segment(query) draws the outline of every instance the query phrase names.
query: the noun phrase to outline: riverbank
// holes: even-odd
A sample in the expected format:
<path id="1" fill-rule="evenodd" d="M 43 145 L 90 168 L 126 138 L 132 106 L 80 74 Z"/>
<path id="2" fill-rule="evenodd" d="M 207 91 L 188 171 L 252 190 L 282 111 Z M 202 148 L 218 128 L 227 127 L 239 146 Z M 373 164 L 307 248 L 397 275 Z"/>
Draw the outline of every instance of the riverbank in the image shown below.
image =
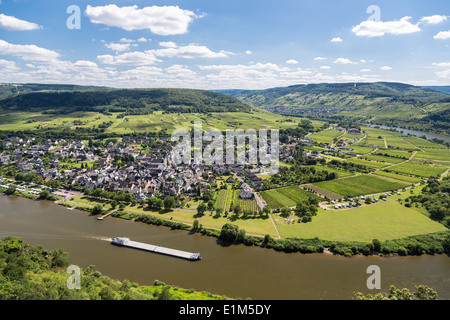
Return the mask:
<path id="1" fill-rule="evenodd" d="M 446 251 L 445 242 L 450 236 L 449 230 L 427 234 L 410 236 L 405 238 L 382 241 L 375 239 L 371 242 L 357 241 L 337 241 L 323 240 L 318 238 L 308 239 L 289 238 L 279 239 L 275 239 L 269 235 L 262 236 L 248 235 L 245 229 L 230 222 L 226 224 L 230 225 L 234 225 L 236 229 L 236 235 L 232 242 L 223 241 L 222 229 L 216 229 L 194 224 L 188 224 L 176 221 L 166 219 L 143 213 L 130 212 L 125 208 L 121 210 L 116 210 L 110 214 L 111 217 L 158 226 L 162 226 L 175 230 L 183 230 L 190 233 L 198 233 L 207 236 L 217 238 L 222 245 L 237 244 L 243 244 L 247 246 L 254 246 L 271 249 L 288 253 L 321 253 L 330 252 L 337 255 L 347 256 L 362 255 L 368 256 L 372 255 L 387 256 L 398 255 L 402 256 L 428 254 L 438 254 L 449 253 L 450 251 Z M 91 212 L 90 208 L 85 206 L 74 208 L 82 211 Z"/>
<path id="2" fill-rule="evenodd" d="M 275 239 L 269 233 L 264 236 L 258 235 L 247 234 L 244 224 L 240 223 L 236 224 L 232 221 L 228 221 L 227 225 L 235 225 L 236 231 L 236 236 L 232 243 L 271 249 L 287 253 L 301 253 L 306 254 L 330 252 L 336 255 L 348 256 L 361 255 L 367 256 L 371 255 L 388 256 L 397 255 L 401 256 L 429 254 L 439 254 L 450 253 L 450 248 L 446 248 L 446 243 L 450 241 L 450 230 L 426 234 L 409 236 L 404 238 L 399 239 L 380 241 L 374 238 L 372 242 L 362 241 L 338 241 L 323 240 L 316 237 L 312 239 L 288 238 Z M 172 230 L 182 230 L 191 233 L 196 233 L 215 238 L 219 240 L 219 244 L 226 245 L 230 244 L 222 239 L 222 229 L 205 227 L 195 222 L 191 224 L 186 223 L 163 218 L 144 213 L 125 207 L 118 210 L 111 208 L 108 210 L 103 210 L 100 216 L 108 214 L 112 217 L 137 222 L 170 228 Z M 81 211 L 92 213 L 94 205 L 65 202 L 71 198 L 69 196 L 55 201 L 54 204 Z M 26 194 L 20 193 L 17 195 L 36 200 L 37 196 L 30 197 Z M 240 232 L 239 238 L 237 235 Z"/>

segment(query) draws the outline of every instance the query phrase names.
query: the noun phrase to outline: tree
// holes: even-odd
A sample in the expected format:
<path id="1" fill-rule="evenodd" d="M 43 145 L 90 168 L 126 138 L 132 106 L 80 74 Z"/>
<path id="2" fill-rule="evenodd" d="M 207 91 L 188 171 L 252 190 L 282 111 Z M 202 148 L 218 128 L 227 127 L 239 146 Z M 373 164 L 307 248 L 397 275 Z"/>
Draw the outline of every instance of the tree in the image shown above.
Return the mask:
<path id="1" fill-rule="evenodd" d="M 245 229 L 239 229 L 238 233 L 236 237 L 236 242 L 242 242 L 244 241 L 246 232 Z"/>
<path id="2" fill-rule="evenodd" d="M 286 207 L 282 208 L 280 216 L 285 218 L 289 217 L 291 213 L 291 209 Z"/>
<path id="3" fill-rule="evenodd" d="M 172 197 L 167 197 L 166 199 L 165 197 L 164 203 L 164 207 L 167 211 L 168 210 L 172 209 L 175 205 L 175 199 Z"/>
<path id="4" fill-rule="evenodd" d="M 50 196 L 50 192 L 47 190 L 42 190 L 39 194 L 39 199 L 41 199 L 45 200 L 49 198 Z"/>
<path id="5" fill-rule="evenodd" d="M 197 214 L 200 215 L 204 215 L 204 213 L 207 209 L 207 205 L 203 202 L 197 207 Z"/>
<path id="6" fill-rule="evenodd" d="M 16 186 L 11 184 L 5 192 L 5 194 L 10 195 L 14 194 L 16 191 Z"/>
<path id="7" fill-rule="evenodd" d="M 193 231 L 197 231 L 199 228 L 199 222 L 196 218 L 193 223 L 192 231 L 193 229 Z"/>
<path id="8" fill-rule="evenodd" d="M 381 244 L 380 240 L 376 239 L 373 239 L 372 244 L 373 242 L 373 247 L 374 251 L 379 252 L 381 252 Z"/>
<path id="9" fill-rule="evenodd" d="M 70 262 L 69 256 L 68 255 L 64 250 L 60 249 L 57 249 L 50 252 L 51 263 L 52 267 L 56 267 L 61 268 L 69 266 Z"/>
<path id="10" fill-rule="evenodd" d="M 296 214 L 301 217 L 305 215 L 307 213 L 308 209 L 308 208 L 304 203 L 300 202 L 298 203 L 297 204 L 295 210 Z"/>
<path id="11" fill-rule="evenodd" d="M 163 200 L 157 197 L 150 197 L 147 202 L 150 209 L 157 210 L 161 210 L 164 204 Z"/>
<path id="12" fill-rule="evenodd" d="M 215 206 L 215 202 L 213 200 L 209 200 L 211 201 L 208 201 L 207 206 L 208 210 L 212 212 L 214 210 Z"/>
<path id="13" fill-rule="evenodd" d="M 239 229 L 239 227 L 238 226 L 233 224 L 228 223 L 224 225 L 223 224 L 219 238 L 226 241 L 231 242 L 235 242 L 238 235 Z"/>
<path id="14" fill-rule="evenodd" d="M 118 204 L 116 200 L 113 200 L 110 205 L 112 206 L 110 207 L 114 210 L 117 206 Z"/>
<path id="15" fill-rule="evenodd" d="M 95 215 L 101 214 L 103 210 L 103 206 L 99 204 L 97 204 L 97 206 L 96 204 L 92 210 L 92 214 Z"/>
<path id="16" fill-rule="evenodd" d="M 365 295 L 359 291 L 355 296 L 357 300 L 438 300 L 438 296 L 436 291 L 429 287 L 424 285 L 420 285 L 415 287 L 416 291 L 412 293 L 408 288 L 400 289 L 397 288 L 393 285 L 391 285 L 388 293 L 379 293 L 375 295 L 369 294 Z"/>

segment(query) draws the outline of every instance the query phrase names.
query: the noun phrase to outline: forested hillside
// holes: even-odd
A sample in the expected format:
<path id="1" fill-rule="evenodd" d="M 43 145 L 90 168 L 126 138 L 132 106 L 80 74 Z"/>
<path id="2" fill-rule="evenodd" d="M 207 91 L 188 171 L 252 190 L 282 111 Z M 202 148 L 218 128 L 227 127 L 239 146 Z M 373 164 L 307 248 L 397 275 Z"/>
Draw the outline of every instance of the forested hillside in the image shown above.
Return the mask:
<path id="1" fill-rule="evenodd" d="M 112 112 L 123 112 L 130 115 L 148 114 L 154 111 L 179 112 L 184 113 L 197 112 L 201 113 L 208 112 L 248 112 L 251 108 L 233 97 L 219 93 L 201 90 L 179 89 L 122 89 L 118 90 L 72 91 L 40 92 L 22 94 L 11 96 L 0 101 L 0 110 L 5 111 L 45 112 L 52 114 L 66 114 L 79 111 L 87 111 L 107 113 Z"/>
<path id="2" fill-rule="evenodd" d="M 79 91 L 96 90 L 96 91 L 103 90 L 109 90 L 105 87 L 87 86 L 70 85 L 62 84 L 0 84 L 0 99 L 19 94 L 22 94 L 34 92 L 55 91 L 71 91 L 75 90 Z"/>

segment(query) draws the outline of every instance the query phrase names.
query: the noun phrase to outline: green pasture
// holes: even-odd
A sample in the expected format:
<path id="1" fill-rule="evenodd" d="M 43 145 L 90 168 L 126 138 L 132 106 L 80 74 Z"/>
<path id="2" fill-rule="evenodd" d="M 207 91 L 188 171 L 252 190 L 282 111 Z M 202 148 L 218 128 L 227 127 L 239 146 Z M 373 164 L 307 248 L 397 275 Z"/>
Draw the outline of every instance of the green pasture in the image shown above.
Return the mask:
<path id="1" fill-rule="evenodd" d="M 321 239 L 335 241 L 365 241 L 370 242 L 374 239 L 387 240 L 402 238 L 413 235 L 417 235 L 448 230 L 443 225 L 430 219 L 414 208 L 408 208 L 395 201 L 390 201 L 339 211 L 319 209 L 318 215 L 314 217 L 312 221 L 308 223 L 292 223 L 294 224 L 283 223 L 276 226 L 281 236 L 285 238 L 313 238 L 317 237 Z"/>

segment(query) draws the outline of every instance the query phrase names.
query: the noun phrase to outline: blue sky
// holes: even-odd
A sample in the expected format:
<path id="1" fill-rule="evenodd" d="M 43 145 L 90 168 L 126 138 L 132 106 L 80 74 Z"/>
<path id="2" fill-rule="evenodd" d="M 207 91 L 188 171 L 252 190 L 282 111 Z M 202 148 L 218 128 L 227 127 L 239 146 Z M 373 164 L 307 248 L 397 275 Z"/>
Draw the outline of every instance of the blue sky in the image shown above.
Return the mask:
<path id="1" fill-rule="evenodd" d="M 0 71 L 0 82 L 24 83 L 29 82 L 101 85 L 116 87 L 176 87 L 210 89 L 261 89 L 280 86 L 311 83 L 395 81 L 419 85 L 450 85 L 450 2 L 441 0 L 420 1 L 416 0 L 376 1 L 348 0 L 226 0 L 201 0 L 155 1 L 125 0 L 121 1 L 69 0 L 0 0 Z M 69 21 L 79 23 L 80 29 L 68 29 L 67 22 L 74 12 L 66 13 L 70 5 L 76 5 L 80 10 L 80 15 Z"/>

